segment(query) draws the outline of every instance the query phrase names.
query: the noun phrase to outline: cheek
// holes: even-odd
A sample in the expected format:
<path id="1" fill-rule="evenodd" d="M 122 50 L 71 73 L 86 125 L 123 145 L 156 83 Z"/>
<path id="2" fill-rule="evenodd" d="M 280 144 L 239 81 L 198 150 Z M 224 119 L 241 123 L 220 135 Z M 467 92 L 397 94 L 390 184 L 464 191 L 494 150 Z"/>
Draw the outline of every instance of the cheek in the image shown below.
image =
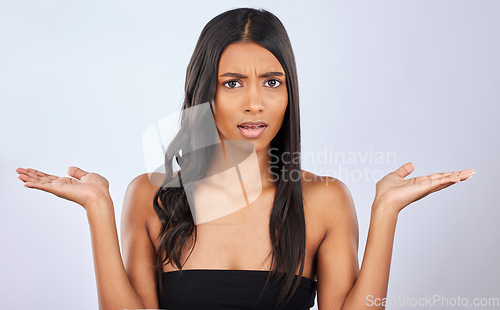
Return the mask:
<path id="1" fill-rule="evenodd" d="M 219 92 L 217 89 L 215 96 L 212 106 L 215 121 L 220 121 L 224 119 L 224 115 L 227 114 L 226 109 L 227 111 L 227 106 L 226 106 L 224 101 L 219 94 Z"/>
<path id="2" fill-rule="evenodd" d="M 276 118 L 282 120 L 283 120 L 285 115 L 288 104 L 288 97 L 286 94 L 282 100 L 280 100 L 280 104 L 275 107 L 274 115 L 276 115 Z"/>
<path id="3" fill-rule="evenodd" d="M 219 130 L 220 131 L 225 131 L 225 129 L 230 129 L 228 128 L 232 126 L 232 115 L 234 115 L 234 111 L 231 110 L 228 106 L 221 102 L 213 104 L 213 113 L 214 119 L 216 126 Z"/>
<path id="4" fill-rule="evenodd" d="M 276 98 L 276 101 L 280 103 L 279 107 L 280 106 L 282 110 L 283 115 L 285 110 L 288 104 L 288 94 L 286 86 L 285 88 L 282 88 L 280 93 L 276 96 L 279 97 L 279 98 L 280 99 Z"/>
<path id="5" fill-rule="evenodd" d="M 273 137 L 275 137 L 281 128 L 283 124 L 287 106 L 287 104 L 284 104 L 274 108 L 272 115 L 273 115 L 272 120 L 272 128 L 270 128 L 269 134 Z"/>

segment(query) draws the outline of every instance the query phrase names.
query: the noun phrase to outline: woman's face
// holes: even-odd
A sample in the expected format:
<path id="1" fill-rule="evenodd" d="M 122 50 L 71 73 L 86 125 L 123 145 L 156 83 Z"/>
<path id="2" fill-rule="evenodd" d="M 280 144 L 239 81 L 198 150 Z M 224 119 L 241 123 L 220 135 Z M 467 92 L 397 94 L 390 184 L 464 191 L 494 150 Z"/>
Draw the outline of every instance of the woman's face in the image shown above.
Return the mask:
<path id="1" fill-rule="evenodd" d="M 245 140 L 251 142 L 257 151 L 266 149 L 281 127 L 288 102 L 288 95 L 286 85 L 286 77 L 282 66 L 272 53 L 257 43 L 249 42 L 237 42 L 227 46 L 220 58 L 218 72 L 218 79 L 213 110 L 216 125 L 222 140 Z"/>

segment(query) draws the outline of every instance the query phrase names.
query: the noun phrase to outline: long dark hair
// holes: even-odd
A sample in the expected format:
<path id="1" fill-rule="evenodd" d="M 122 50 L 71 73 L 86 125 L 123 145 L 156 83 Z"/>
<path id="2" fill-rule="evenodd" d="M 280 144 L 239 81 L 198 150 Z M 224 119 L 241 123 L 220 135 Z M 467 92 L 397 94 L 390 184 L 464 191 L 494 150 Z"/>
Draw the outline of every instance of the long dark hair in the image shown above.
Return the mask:
<path id="1" fill-rule="evenodd" d="M 270 238 L 272 246 L 270 275 L 279 285 L 279 302 L 283 304 L 287 303 L 300 283 L 304 267 L 305 255 L 305 223 L 301 181 L 290 177 L 293 172 L 300 174 L 300 161 L 291 159 L 292 155 L 300 154 L 300 128 L 298 83 L 295 60 L 290 40 L 283 25 L 275 15 L 262 9 L 242 8 L 224 12 L 211 20 L 202 31 L 187 69 L 185 87 L 185 94 L 180 130 L 167 149 L 165 156 L 165 178 L 154 198 L 154 208 L 162 223 L 159 246 L 156 250 L 158 274 L 162 274 L 164 263 L 170 263 L 182 270 L 182 253 L 187 241 L 194 235 L 194 241 L 191 245 L 191 253 L 196 242 L 196 226 L 188 202 L 189 193 L 195 189 L 185 185 L 203 178 L 214 150 L 206 141 L 216 141 L 213 132 L 197 130 L 212 117 L 210 109 L 199 109 L 190 113 L 184 112 L 188 109 L 207 102 L 212 102 L 215 96 L 219 61 L 222 53 L 229 44 L 242 41 L 251 41 L 259 44 L 271 52 L 277 59 L 285 71 L 288 96 L 288 104 L 281 128 L 271 142 L 270 149 L 278 160 L 269 168 L 275 179 L 276 190 L 269 225 Z M 179 173 L 174 175 L 172 164 L 176 160 L 181 168 Z M 283 171 L 288 172 L 287 177 L 282 178 Z M 299 276 L 294 275 L 299 268 Z M 159 282 L 161 291 L 161 281 L 160 277 Z"/>

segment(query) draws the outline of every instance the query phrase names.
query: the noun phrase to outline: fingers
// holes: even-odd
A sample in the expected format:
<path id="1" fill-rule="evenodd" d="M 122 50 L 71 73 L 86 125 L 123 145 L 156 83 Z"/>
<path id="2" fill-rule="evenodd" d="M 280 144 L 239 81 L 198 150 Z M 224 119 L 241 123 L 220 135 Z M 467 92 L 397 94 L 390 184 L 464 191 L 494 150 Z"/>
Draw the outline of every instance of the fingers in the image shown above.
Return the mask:
<path id="1" fill-rule="evenodd" d="M 32 182 L 36 181 L 45 182 L 49 182 L 59 178 L 59 177 L 47 174 L 38 170 L 30 168 L 25 169 L 23 168 L 17 168 L 16 171 L 20 176 L 20 179 L 26 182 L 27 181 Z M 67 174 L 79 180 L 83 177 L 89 173 L 77 167 L 71 166 L 67 169 Z"/>
<path id="2" fill-rule="evenodd" d="M 455 172 L 437 173 L 431 175 L 418 177 L 417 177 L 412 180 L 416 183 L 420 183 L 426 180 L 432 181 L 433 180 L 438 180 L 445 181 L 447 180 L 455 182 L 463 181 L 471 177 L 471 175 L 475 173 L 473 169 L 468 169 L 464 170 Z"/>
<path id="3" fill-rule="evenodd" d="M 52 193 L 53 193 L 53 183 L 49 182 L 28 181 L 27 181 L 24 185 L 25 187 L 37 189 L 46 191 Z"/>
<path id="4" fill-rule="evenodd" d="M 50 177 L 48 176 L 55 177 L 42 172 L 35 169 L 29 168 L 26 169 L 22 168 L 17 168 L 16 171 L 17 172 L 20 174 L 24 174 L 33 177 Z"/>
<path id="5" fill-rule="evenodd" d="M 466 169 L 459 172 L 459 177 L 461 181 L 463 181 L 471 177 L 475 172 L 473 169 Z"/>
<path id="6" fill-rule="evenodd" d="M 27 168 L 28 169 L 21 168 L 17 168 L 16 171 L 19 175 L 18 178 L 24 182 L 25 187 L 43 190 L 49 192 L 53 193 L 53 181 L 59 179 L 57 176 L 49 175 L 35 169 Z"/>
<path id="7" fill-rule="evenodd" d="M 419 185 L 423 190 L 429 191 L 429 193 L 435 192 L 467 179 L 475 172 L 471 169 L 467 169 L 460 171 L 456 172 L 440 173 L 433 174 L 425 177 L 421 177 L 415 178 L 415 183 Z"/>
<path id="8" fill-rule="evenodd" d="M 412 162 L 408 162 L 400 167 L 400 168 L 393 172 L 394 173 L 402 178 L 404 178 L 414 171 L 414 166 Z"/>
<path id="9" fill-rule="evenodd" d="M 438 177 L 430 178 L 428 184 L 435 189 L 439 189 L 442 187 L 446 187 L 453 184 L 460 182 L 460 178 L 458 177 L 458 173 L 454 172 L 455 173 L 443 173 L 442 176 Z M 423 183 L 428 183 L 425 181 L 423 181 Z"/>
<path id="10" fill-rule="evenodd" d="M 417 177 L 413 179 L 415 183 L 420 183 L 426 181 L 431 181 L 444 178 L 446 177 L 450 177 L 457 176 L 458 178 L 458 172 L 448 172 L 446 173 L 437 173 L 430 175 Z"/>
<path id="11" fill-rule="evenodd" d="M 49 175 L 35 169 L 27 168 L 28 169 L 20 168 L 19 168 L 15 170 L 19 175 L 19 179 L 25 182 L 36 183 L 49 183 L 59 178 L 57 176 Z"/>
<path id="12" fill-rule="evenodd" d="M 89 173 L 77 167 L 71 166 L 67 169 L 68 176 L 69 175 L 79 180 L 83 177 Z"/>

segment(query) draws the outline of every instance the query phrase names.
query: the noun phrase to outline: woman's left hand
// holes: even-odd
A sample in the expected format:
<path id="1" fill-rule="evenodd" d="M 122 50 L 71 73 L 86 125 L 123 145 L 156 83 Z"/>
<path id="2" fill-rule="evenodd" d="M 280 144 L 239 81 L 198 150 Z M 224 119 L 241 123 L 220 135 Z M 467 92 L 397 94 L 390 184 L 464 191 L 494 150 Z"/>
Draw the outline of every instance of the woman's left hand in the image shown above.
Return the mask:
<path id="1" fill-rule="evenodd" d="M 376 195 L 374 205 L 382 204 L 385 206 L 398 213 L 406 206 L 432 193 L 440 190 L 459 182 L 470 178 L 474 171 L 470 169 L 455 172 L 439 173 L 408 179 L 403 179 L 414 171 L 414 165 L 410 162 L 405 164 L 395 171 L 385 176 L 376 183 Z"/>

